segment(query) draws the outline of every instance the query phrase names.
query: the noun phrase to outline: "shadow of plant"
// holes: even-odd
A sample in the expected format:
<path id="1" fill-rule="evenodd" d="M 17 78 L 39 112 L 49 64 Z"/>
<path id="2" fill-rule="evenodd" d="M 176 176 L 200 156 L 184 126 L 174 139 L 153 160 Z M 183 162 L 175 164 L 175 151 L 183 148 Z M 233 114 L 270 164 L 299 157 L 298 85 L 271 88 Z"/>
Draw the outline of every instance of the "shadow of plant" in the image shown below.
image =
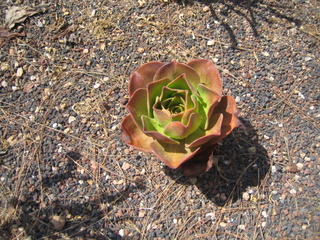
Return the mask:
<path id="1" fill-rule="evenodd" d="M 195 186 L 210 200 L 219 206 L 223 206 L 236 201 L 241 198 L 243 193 L 249 187 L 259 186 L 262 183 L 268 172 L 270 167 L 269 159 L 265 148 L 259 144 L 257 134 L 249 121 L 242 119 L 241 120 L 244 126 L 236 130 L 222 141 L 222 145 L 214 150 L 215 155 L 220 156 L 218 166 L 219 170 L 215 167 L 212 168 L 202 176 L 198 177 Z M 181 176 L 181 172 L 178 172 L 167 167 L 164 172 L 179 184 L 189 185 L 191 184 L 187 176 Z"/>

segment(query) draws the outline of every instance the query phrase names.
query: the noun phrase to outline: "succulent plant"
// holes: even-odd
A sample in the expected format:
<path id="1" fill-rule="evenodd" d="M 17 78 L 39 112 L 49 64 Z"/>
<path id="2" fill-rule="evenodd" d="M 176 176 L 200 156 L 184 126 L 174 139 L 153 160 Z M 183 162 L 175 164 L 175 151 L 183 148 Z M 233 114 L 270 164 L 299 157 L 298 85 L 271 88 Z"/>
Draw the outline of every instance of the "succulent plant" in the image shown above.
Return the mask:
<path id="1" fill-rule="evenodd" d="M 213 146 L 241 124 L 237 116 L 238 110 L 234 98 L 230 96 L 222 96 L 222 82 L 218 70 L 211 61 L 202 59 L 190 60 L 187 64 L 175 62 L 168 63 L 156 62 L 150 62 L 141 66 L 132 74 L 129 84 L 129 101 L 126 106 L 129 113 L 122 121 L 122 140 L 136 149 L 148 152 L 152 152 L 171 168 L 181 167 L 186 175 L 199 175 L 211 168 L 213 162 L 212 153 Z"/>

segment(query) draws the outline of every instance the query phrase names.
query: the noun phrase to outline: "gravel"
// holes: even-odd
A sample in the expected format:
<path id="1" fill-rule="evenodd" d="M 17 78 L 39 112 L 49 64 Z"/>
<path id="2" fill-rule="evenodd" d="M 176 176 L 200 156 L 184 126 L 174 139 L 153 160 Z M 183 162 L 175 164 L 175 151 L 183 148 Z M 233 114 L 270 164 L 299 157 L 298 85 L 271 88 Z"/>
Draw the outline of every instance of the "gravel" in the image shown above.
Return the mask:
<path id="1" fill-rule="evenodd" d="M 316 239 L 320 237 L 319 190 L 319 120 L 320 116 L 319 99 L 319 5 L 316 1 L 206 1 L 180 2 L 116 0 L 105 1 L 93 0 L 75 4 L 71 1 L 57 2 L 43 1 L 45 10 L 17 25 L 11 32 L 26 33 L 25 37 L 4 38 L 0 33 L 0 57 L 0 78 L 0 238 L 5 239 L 232 239 Z M 131 149 L 121 142 L 120 122 L 127 113 L 125 106 L 128 100 L 127 85 L 129 77 L 138 66 L 149 61 L 173 61 L 186 62 L 194 58 L 210 59 L 216 63 L 223 78 L 224 93 L 236 97 L 243 125 L 222 141 L 215 151 L 219 158 L 220 172 L 213 168 L 202 176 L 193 179 L 183 176 L 182 171 L 167 168 L 154 156 Z M 6 9 L 14 5 L 22 5 L 23 1 L 11 1 L 1 4 L 0 15 L 3 23 Z M 33 0 L 24 3 L 39 8 L 40 1 Z"/>

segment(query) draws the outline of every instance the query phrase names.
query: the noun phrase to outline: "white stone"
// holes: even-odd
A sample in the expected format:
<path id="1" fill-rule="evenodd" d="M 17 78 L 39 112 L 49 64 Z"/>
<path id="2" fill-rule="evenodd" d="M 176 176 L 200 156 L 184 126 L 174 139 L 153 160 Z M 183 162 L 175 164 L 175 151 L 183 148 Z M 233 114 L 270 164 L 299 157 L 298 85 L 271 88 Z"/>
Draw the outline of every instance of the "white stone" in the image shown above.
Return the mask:
<path id="1" fill-rule="evenodd" d="M 76 117 L 72 116 L 70 116 L 68 120 L 68 122 L 69 124 L 76 120 Z"/>
<path id="2" fill-rule="evenodd" d="M 267 219 L 268 215 L 266 211 L 262 211 L 262 215 L 265 219 L 266 217 Z"/>
<path id="3" fill-rule="evenodd" d="M 236 227 L 241 230 L 245 230 L 245 225 L 241 224 Z"/>
<path id="4" fill-rule="evenodd" d="M 215 213 L 213 212 L 209 213 L 208 213 L 204 216 L 207 218 L 213 220 L 215 219 Z"/>
<path id="5" fill-rule="evenodd" d="M 7 87 L 8 85 L 8 84 L 4 79 L 4 82 L 3 80 L 1 84 L 2 86 L 3 87 Z"/>
<path id="6" fill-rule="evenodd" d="M 215 41 L 213 40 L 209 40 L 208 42 L 207 40 L 207 45 L 210 46 L 214 45 L 215 43 Z"/>
<path id="7" fill-rule="evenodd" d="M 242 195 L 243 199 L 247 201 L 250 199 L 250 195 L 246 192 L 245 191 Z"/>
<path id="8" fill-rule="evenodd" d="M 219 225 L 224 228 L 225 227 L 228 225 L 224 222 L 220 222 L 220 224 Z"/>
<path id="9" fill-rule="evenodd" d="M 17 77 L 21 77 L 23 74 L 23 69 L 22 68 L 18 68 L 16 73 Z"/>
<path id="10" fill-rule="evenodd" d="M 218 58 L 214 58 L 212 59 L 214 63 L 216 63 L 220 60 Z"/>
<path id="11" fill-rule="evenodd" d="M 295 189 L 291 189 L 290 192 L 293 196 L 294 195 L 297 193 Z"/>
<path id="12" fill-rule="evenodd" d="M 119 232 L 118 232 L 121 237 L 124 237 L 124 230 L 122 229 L 120 229 Z"/>
<path id="13" fill-rule="evenodd" d="M 101 85 L 100 83 L 96 83 L 93 87 L 94 89 L 98 89 Z"/>
<path id="14" fill-rule="evenodd" d="M 296 165 L 298 170 L 302 170 L 303 168 L 303 164 L 301 163 L 297 163 Z"/>

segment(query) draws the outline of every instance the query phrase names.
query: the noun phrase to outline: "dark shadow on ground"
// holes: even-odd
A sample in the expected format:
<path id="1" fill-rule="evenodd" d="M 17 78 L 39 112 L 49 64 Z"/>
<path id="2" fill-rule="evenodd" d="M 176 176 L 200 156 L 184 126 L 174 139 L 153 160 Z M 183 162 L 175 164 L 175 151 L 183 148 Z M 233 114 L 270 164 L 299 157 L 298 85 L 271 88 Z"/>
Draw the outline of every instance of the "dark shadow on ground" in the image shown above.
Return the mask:
<path id="1" fill-rule="evenodd" d="M 57 193 L 53 197 L 45 195 L 40 189 L 36 189 L 32 192 L 24 192 L 22 197 L 10 199 L 9 205 L 14 209 L 19 209 L 16 219 L 9 222 L 0 227 L 0 239 L 15 239 L 14 236 L 19 230 L 21 236 L 28 236 L 28 239 L 63 239 L 81 239 L 103 239 L 118 240 L 123 239 L 119 234 L 119 229 L 114 229 L 115 225 L 120 222 L 134 221 L 137 216 L 133 216 L 127 213 L 118 213 L 119 207 L 123 201 L 127 199 L 131 193 L 139 192 L 145 189 L 145 185 L 139 179 L 122 187 L 121 189 L 109 188 L 103 185 L 99 187 L 97 194 L 87 199 L 80 193 L 75 197 L 75 191 L 71 189 L 69 199 L 59 198 L 59 191 L 60 187 L 65 185 L 65 181 L 71 178 L 80 179 L 85 182 L 91 177 L 84 174 L 80 177 L 76 177 L 76 164 L 82 158 L 81 154 L 75 151 L 70 151 L 65 154 L 65 160 L 64 171 L 59 173 L 54 174 L 42 178 L 42 187 L 44 190 L 50 187 L 53 193 L 55 189 Z M 66 220 L 60 229 L 55 226 L 52 221 L 52 216 L 60 216 Z M 137 231 L 132 231 L 131 235 L 132 239 L 142 239 Z M 44 195 L 42 202 L 38 200 Z M 139 204 L 138 199 L 135 204 Z"/>
<path id="2" fill-rule="evenodd" d="M 70 201 L 66 204 L 58 199 L 54 201 L 50 201 L 45 207 L 41 207 L 38 201 L 17 202 L 16 205 L 21 208 L 21 214 L 19 220 L 19 224 L 24 230 L 26 235 L 33 239 L 61 239 L 61 235 L 69 239 L 106 239 L 117 240 L 124 239 L 114 230 L 114 226 L 118 222 L 135 221 L 134 217 L 125 213 L 121 216 L 117 215 L 117 206 L 128 197 L 130 193 L 143 190 L 145 186 L 137 184 L 135 185 L 129 184 L 123 190 L 111 193 L 102 193 L 87 201 L 82 201 L 81 196 L 77 199 Z M 62 216 L 66 220 L 61 229 L 57 229 L 52 222 L 52 216 Z M 9 236 L 12 231 L 12 225 L 4 226 L 3 232 Z M 132 232 L 133 239 L 139 239 L 140 237 L 138 232 Z"/>
<path id="3" fill-rule="evenodd" d="M 232 134 L 227 137 L 223 140 L 221 145 L 214 150 L 214 154 L 220 156 L 218 165 L 220 170 L 214 167 L 201 176 L 197 177 L 196 186 L 208 199 L 219 206 L 223 206 L 236 201 L 242 197 L 243 192 L 245 192 L 248 187 L 254 187 L 260 185 L 269 171 L 270 164 L 266 149 L 261 145 L 259 143 L 257 134 L 255 130 L 248 120 L 241 119 L 243 126 L 233 131 Z M 166 168 L 165 173 L 180 184 L 189 185 L 191 184 L 188 177 L 184 176 L 181 177 L 182 172 L 168 168 Z"/>
<path id="4" fill-rule="evenodd" d="M 271 3 L 267 1 L 261 0 L 186 0 L 184 1 L 179 1 L 180 4 L 186 5 L 190 4 L 194 4 L 194 2 L 198 2 L 208 6 L 213 19 L 219 22 L 227 32 L 229 36 L 230 40 L 230 48 L 236 48 L 241 50 L 245 50 L 238 46 L 238 40 L 234 31 L 232 27 L 233 23 L 231 23 L 228 17 L 232 13 L 236 14 L 244 21 L 248 22 L 251 28 L 253 35 L 258 39 L 261 35 L 259 31 L 260 26 L 266 23 L 271 24 L 269 16 L 273 17 L 274 16 L 287 21 L 291 23 L 294 23 L 296 27 L 301 27 L 301 20 L 291 16 L 292 14 L 291 9 L 295 8 L 294 7 L 294 2 L 284 6 L 277 2 L 276 1 Z M 219 3 L 220 7 L 217 7 Z"/>

